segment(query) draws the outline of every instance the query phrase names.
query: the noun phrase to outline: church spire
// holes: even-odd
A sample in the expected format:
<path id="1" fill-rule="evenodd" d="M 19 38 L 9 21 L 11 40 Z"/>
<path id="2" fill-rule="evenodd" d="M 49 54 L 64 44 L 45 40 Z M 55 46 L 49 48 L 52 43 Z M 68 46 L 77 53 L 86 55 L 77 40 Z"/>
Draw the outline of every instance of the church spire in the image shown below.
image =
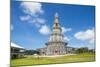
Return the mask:
<path id="1" fill-rule="evenodd" d="M 55 16 L 55 18 L 58 18 L 58 13 L 56 11 Z"/>
<path id="2" fill-rule="evenodd" d="M 59 28 L 60 27 L 59 22 L 59 17 L 57 12 L 56 11 L 54 18 L 54 23 L 53 28 Z"/>
<path id="3" fill-rule="evenodd" d="M 59 17 L 57 11 L 55 14 L 55 18 L 54 23 L 59 23 L 58 19 Z"/>

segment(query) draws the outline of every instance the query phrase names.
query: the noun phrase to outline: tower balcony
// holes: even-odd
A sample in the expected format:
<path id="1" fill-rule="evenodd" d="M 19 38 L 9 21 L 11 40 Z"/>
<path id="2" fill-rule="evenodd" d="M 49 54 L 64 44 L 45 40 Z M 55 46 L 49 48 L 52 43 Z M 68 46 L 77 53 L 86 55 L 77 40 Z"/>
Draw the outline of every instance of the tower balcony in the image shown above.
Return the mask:
<path id="1" fill-rule="evenodd" d="M 56 41 L 58 42 L 49 42 L 45 43 L 46 46 L 56 43 L 61 43 L 67 45 L 69 43 L 61 41 Z"/>

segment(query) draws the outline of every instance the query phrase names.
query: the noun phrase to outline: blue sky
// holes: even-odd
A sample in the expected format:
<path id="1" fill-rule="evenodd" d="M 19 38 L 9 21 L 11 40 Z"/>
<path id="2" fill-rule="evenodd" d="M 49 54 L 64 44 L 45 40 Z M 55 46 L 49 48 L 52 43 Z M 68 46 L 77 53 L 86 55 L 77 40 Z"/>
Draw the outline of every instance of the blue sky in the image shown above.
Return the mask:
<path id="1" fill-rule="evenodd" d="M 92 6 L 74 5 L 66 4 L 43 3 L 30 2 L 12 1 L 11 2 L 11 42 L 15 43 L 27 49 L 34 49 L 44 47 L 46 42 L 48 42 L 48 39 L 52 30 L 52 28 L 54 21 L 54 16 L 56 12 L 59 14 L 59 22 L 62 28 L 65 38 L 64 38 L 67 43 L 68 40 L 68 46 L 75 47 L 85 47 L 94 48 L 95 46 L 95 14 L 95 8 L 96 7 Z"/>

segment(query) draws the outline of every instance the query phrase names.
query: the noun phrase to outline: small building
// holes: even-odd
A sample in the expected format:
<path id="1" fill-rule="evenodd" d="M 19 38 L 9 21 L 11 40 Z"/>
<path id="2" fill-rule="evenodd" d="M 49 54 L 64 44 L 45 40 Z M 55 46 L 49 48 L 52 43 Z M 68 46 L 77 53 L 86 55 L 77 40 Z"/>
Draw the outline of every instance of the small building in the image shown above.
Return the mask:
<path id="1" fill-rule="evenodd" d="M 76 48 L 71 47 L 67 46 L 66 49 L 67 54 L 68 53 L 72 53 L 73 55 L 76 51 Z"/>
<path id="2" fill-rule="evenodd" d="M 46 52 L 47 48 L 45 46 L 44 48 L 40 48 L 36 50 L 38 51 L 40 55 L 46 55 Z"/>
<path id="3" fill-rule="evenodd" d="M 24 57 L 25 48 L 22 47 L 14 43 L 11 43 L 11 57 L 12 59 L 16 58 L 20 58 Z"/>

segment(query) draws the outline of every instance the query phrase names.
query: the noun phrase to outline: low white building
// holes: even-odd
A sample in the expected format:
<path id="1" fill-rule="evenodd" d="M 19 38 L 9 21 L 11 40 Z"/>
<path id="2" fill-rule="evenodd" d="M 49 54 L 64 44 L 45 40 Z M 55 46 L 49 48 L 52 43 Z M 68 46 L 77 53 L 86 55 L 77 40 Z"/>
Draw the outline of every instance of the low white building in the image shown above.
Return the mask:
<path id="1" fill-rule="evenodd" d="M 25 48 L 22 47 L 14 43 L 11 43 L 11 58 L 19 58 L 24 57 L 24 54 Z"/>

